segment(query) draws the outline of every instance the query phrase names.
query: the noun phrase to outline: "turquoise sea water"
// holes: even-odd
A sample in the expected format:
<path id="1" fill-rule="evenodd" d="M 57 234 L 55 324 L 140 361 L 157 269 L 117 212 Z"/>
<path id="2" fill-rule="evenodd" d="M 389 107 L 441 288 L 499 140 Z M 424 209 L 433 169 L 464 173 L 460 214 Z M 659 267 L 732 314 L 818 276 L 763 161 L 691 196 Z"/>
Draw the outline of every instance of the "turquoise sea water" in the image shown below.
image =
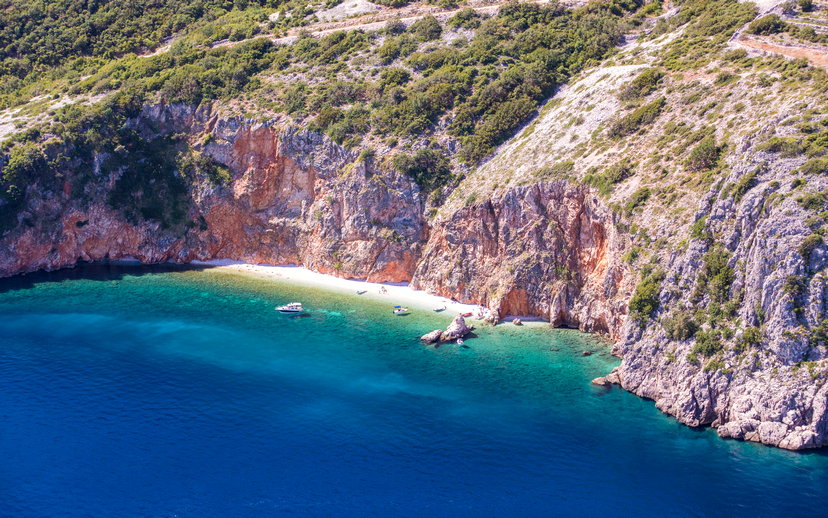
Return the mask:
<path id="1" fill-rule="evenodd" d="M 601 341 L 574 331 L 504 326 L 481 328 L 467 347 L 424 348 L 416 337 L 449 321 L 450 316 L 418 311 L 408 317 L 392 317 L 388 302 L 209 270 L 90 265 L 70 271 L 0 280 L 0 516 L 509 516 L 822 516 L 828 503 L 828 456 L 822 453 L 797 453 L 719 439 L 713 431 L 688 429 L 655 409 L 653 404 L 623 391 L 593 387 L 589 381 L 617 364 Z M 311 310 L 306 318 L 292 318 L 272 311 L 276 304 L 301 299 Z"/>

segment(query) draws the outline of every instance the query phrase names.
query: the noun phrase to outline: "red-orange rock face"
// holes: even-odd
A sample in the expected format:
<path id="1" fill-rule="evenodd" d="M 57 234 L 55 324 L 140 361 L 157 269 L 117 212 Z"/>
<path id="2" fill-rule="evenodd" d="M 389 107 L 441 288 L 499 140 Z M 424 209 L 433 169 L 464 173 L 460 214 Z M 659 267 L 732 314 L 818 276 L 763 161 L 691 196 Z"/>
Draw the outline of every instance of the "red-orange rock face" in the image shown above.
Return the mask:
<path id="1" fill-rule="evenodd" d="M 629 295 L 635 282 L 620 259 L 627 244 L 626 237 L 616 232 L 612 214 L 585 188 L 558 181 L 512 189 L 490 200 L 461 209 L 435 226 L 413 279 L 413 286 L 487 305 L 498 312 L 500 318 L 509 314 L 546 317 L 555 325 L 565 325 L 619 337 Z"/>
<path id="2" fill-rule="evenodd" d="M 183 229 L 164 229 L 154 220 L 132 223 L 106 203 L 106 192 L 115 182 L 111 177 L 100 188 L 102 194 L 85 203 L 70 198 L 71 189 L 63 187 L 60 193 L 37 192 L 22 218 L 29 220 L 0 239 L 0 275 L 71 266 L 80 260 L 93 261 L 134 257 L 144 262 L 185 261 L 221 258 L 272 264 L 300 264 L 325 273 L 394 282 L 410 281 L 426 234 L 419 191 L 410 179 L 393 172 L 380 172 L 367 163 L 356 161 L 357 156 L 317 134 L 217 119 L 207 111 L 193 113 L 178 107 L 149 107 L 144 114 L 160 132 L 190 132 L 194 141 L 207 131 L 213 139 L 200 150 L 229 167 L 234 176 L 228 186 L 198 185 L 192 188 L 190 218 L 195 223 Z"/>

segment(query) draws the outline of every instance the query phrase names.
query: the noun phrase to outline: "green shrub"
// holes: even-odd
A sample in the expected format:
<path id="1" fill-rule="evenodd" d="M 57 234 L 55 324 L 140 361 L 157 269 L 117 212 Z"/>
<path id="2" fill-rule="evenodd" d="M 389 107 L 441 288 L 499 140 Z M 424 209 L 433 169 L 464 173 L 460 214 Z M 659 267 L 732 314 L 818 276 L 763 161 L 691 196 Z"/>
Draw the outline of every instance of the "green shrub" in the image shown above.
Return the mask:
<path id="1" fill-rule="evenodd" d="M 702 171 L 710 169 L 717 165 L 722 149 L 718 144 L 717 146 L 714 135 L 709 135 L 704 138 L 694 147 L 689 156 L 686 163 L 687 168 L 692 171 Z"/>
<path id="2" fill-rule="evenodd" d="M 782 289 L 783 293 L 791 298 L 795 301 L 805 293 L 807 289 L 807 281 L 803 276 L 797 275 L 788 275 L 783 284 Z"/>
<path id="3" fill-rule="evenodd" d="M 642 106 L 611 124 L 608 130 L 608 135 L 613 138 L 623 137 L 631 134 L 637 131 L 643 126 L 653 122 L 661 112 L 666 103 L 665 97 L 661 97 L 650 103 Z"/>
<path id="4" fill-rule="evenodd" d="M 698 298 L 706 292 L 709 296 L 711 301 L 720 304 L 725 302 L 728 298 L 730 287 L 735 277 L 735 273 L 732 267 L 728 265 L 731 255 L 722 245 L 717 244 L 708 251 L 703 258 L 703 267 L 698 277 L 696 290 L 694 298 Z"/>
<path id="5" fill-rule="evenodd" d="M 733 195 L 734 201 L 738 203 L 749 190 L 756 185 L 757 171 L 752 171 L 744 175 L 735 183 L 733 190 Z"/>
<path id="6" fill-rule="evenodd" d="M 786 29 L 786 25 L 777 14 L 769 14 L 756 20 L 749 25 L 747 32 L 751 34 L 762 35 L 768 35 L 782 32 Z"/>
<path id="7" fill-rule="evenodd" d="M 741 352 L 749 348 L 759 346 L 763 339 L 761 330 L 757 327 L 751 326 L 752 327 L 747 327 L 737 341 L 736 349 Z"/>
<path id="8" fill-rule="evenodd" d="M 799 155 L 805 152 L 805 147 L 799 139 L 794 137 L 782 137 L 774 136 L 757 148 L 761 151 L 766 151 L 774 153 L 779 153 L 786 157 L 790 157 Z"/>
<path id="9" fill-rule="evenodd" d="M 659 270 L 644 277 L 641 282 L 637 285 L 629 304 L 629 313 L 632 319 L 642 324 L 651 319 L 659 307 L 659 296 L 661 289 L 661 283 L 665 276 L 663 271 Z"/>
<path id="10" fill-rule="evenodd" d="M 828 158 L 813 158 L 804 163 L 798 170 L 799 173 L 807 175 L 815 175 L 828 174 Z"/>
<path id="11" fill-rule="evenodd" d="M 442 27 L 433 15 L 427 15 L 414 22 L 409 28 L 409 32 L 415 36 L 419 41 L 424 42 L 439 39 L 442 33 Z"/>
<path id="12" fill-rule="evenodd" d="M 707 357 L 712 356 L 722 351 L 723 347 L 721 341 L 721 331 L 717 329 L 713 329 L 705 331 L 698 331 L 695 336 L 696 342 L 690 353 L 696 355 L 701 355 Z"/>
<path id="13" fill-rule="evenodd" d="M 807 193 L 797 198 L 797 201 L 803 209 L 809 210 L 822 211 L 825 209 L 826 203 L 828 203 L 828 191 L 820 191 L 822 192 Z"/>
<path id="14" fill-rule="evenodd" d="M 585 183 L 596 187 L 602 195 L 607 195 L 611 192 L 614 185 L 630 177 L 634 174 L 634 165 L 624 161 L 619 161 L 614 164 L 599 174 L 587 174 L 584 178 Z"/>
<path id="15" fill-rule="evenodd" d="M 693 318 L 692 313 L 685 311 L 678 311 L 663 322 L 663 326 L 669 339 L 680 341 L 686 340 L 694 336 L 699 327 Z"/>
<path id="16" fill-rule="evenodd" d="M 651 195 L 651 190 L 647 187 L 641 187 L 633 193 L 625 206 L 626 214 L 632 214 L 637 208 L 641 206 L 648 200 Z"/>
<path id="17" fill-rule="evenodd" d="M 447 25 L 453 28 L 476 29 L 480 26 L 482 17 L 474 10 L 470 8 L 464 8 L 447 20 Z"/>
<path id="18" fill-rule="evenodd" d="M 643 71 L 623 88 L 618 97 L 623 100 L 628 100 L 645 97 L 657 89 L 665 74 L 660 69 L 656 68 L 648 68 Z"/>
<path id="19" fill-rule="evenodd" d="M 813 1 L 811 0 L 798 0 L 798 4 L 801 11 L 804 12 L 811 12 L 813 9 Z"/>
<path id="20" fill-rule="evenodd" d="M 799 248 L 799 252 L 803 259 L 807 261 L 810 259 L 811 254 L 815 249 L 823 244 L 823 239 L 821 235 L 815 233 L 806 237 L 803 241 Z"/>
<path id="21" fill-rule="evenodd" d="M 412 178 L 424 192 L 429 192 L 448 184 L 452 178 L 450 167 L 443 153 L 428 148 L 416 151 L 413 155 L 399 154 L 395 157 L 393 162 L 396 169 Z"/>
<path id="22" fill-rule="evenodd" d="M 399 58 L 407 57 L 417 49 L 417 41 L 407 34 L 402 35 L 386 39 L 384 43 L 377 50 L 377 55 L 383 64 L 389 64 Z"/>
<path id="23" fill-rule="evenodd" d="M 407 70 L 396 67 L 387 68 L 382 71 L 380 75 L 380 86 L 384 88 L 391 86 L 395 86 L 402 85 L 409 81 L 411 76 Z"/>
<path id="24" fill-rule="evenodd" d="M 703 216 L 694 222 L 691 228 L 691 239 L 709 239 L 711 238 L 710 234 L 706 232 L 706 228 L 707 216 Z"/>

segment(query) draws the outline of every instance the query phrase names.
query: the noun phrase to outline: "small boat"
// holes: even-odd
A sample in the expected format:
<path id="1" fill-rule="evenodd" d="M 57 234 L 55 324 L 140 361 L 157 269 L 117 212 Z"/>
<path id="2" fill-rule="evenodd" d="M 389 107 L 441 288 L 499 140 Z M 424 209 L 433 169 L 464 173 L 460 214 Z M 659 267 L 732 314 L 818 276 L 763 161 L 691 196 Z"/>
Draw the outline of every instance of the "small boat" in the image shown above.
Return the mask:
<path id="1" fill-rule="evenodd" d="M 461 313 L 461 316 L 465 318 L 467 318 L 472 316 L 472 312 L 467 312 L 465 313 Z"/>
<path id="2" fill-rule="evenodd" d="M 356 291 L 357 296 L 358 295 L 362 295 L 368 292 L 366 291 L 368 290 L 360 290 Z"/>
<path id="3" fill-rule="evenodd" d="M 297 302 L 293 302 L 285 305 L 274 308 L 281 313 L 286 313 L 295 314 L 304 312 L 302 303 Z"/>
<path id="4" fill-rule="evenodd" d="M 441 312 L 446 310 L 447 309 L 445 305 L 438 307 L 433 308 L 433 311 L 436 312 Z"/>
<path id="5" fill-rule="evenodd" d="M 464 340 L 462 338 L 458 338 L 456 341 L 457 346 L 458 345 L 462 345 L 464 344 Z"/>
<path id="6" fill-rule="evenodd" d="M 394 306 L 394 308 L 392 312 L 394 315 L 400 316 L 409 314 L 409 309 L 401 306 Z"/>

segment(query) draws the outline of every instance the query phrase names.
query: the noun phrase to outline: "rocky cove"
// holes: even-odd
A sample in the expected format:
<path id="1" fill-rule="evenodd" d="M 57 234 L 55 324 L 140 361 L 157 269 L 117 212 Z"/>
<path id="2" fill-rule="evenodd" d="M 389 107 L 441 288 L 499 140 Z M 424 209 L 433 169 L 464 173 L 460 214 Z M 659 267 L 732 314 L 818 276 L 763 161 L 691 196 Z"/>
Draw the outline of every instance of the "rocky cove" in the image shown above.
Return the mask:
<path id="1" fill-rule="evenodd" d="M 715 426 L 720 435 L 794 449 L 821 447 L 828 441 L 828 388 L 804 363 L 825 359 L 827 349 L 794 332 L 802 326 L 819 327 L 825 312 L 826 286 L 823 278 L 815 275 L 796 301 L 785 295 L 784 281 L 792 275 L 823 270 L 826 258 L 818 249 L 806 261 L 795 251 L 808 232 L 798 204 L 790 197 L 775 205 L 767 202 L 785 172 L 799 164 L 774 162 L 764 168 L 740 203 L 718 197 L 716 187 L 699 201 L 698 218 L 707 234 L 723 235 L 735 291 L 742 293 L 738 311 L 744 320 L 767 328 L 765 339 L 751 355 L 732 356 L 721 368 L 711 369 L 687 359 L 696 342 L 692 337 L 670 337 L 660 321 L 639 321 L 628 316 L 628 305 L 642 276 L 623 257 L 633 248 L 624 216 L 607 206 L 590 186 L 563 179 L 526 182 L 429 216 L 426 198 L 411 178 L 379 165 L 379 160 L 342 148 L 321 134 L 290 126 L 219 117 L 210 106 L 152 105 L 130 122 L 148 141 L 163 135 L 184 134 L 187 145 L 230 169 L 232 179 L 224 184 L 201 182 L 187 191 L 189 225 L 167 228 L 152 219 L 129 219 L 107 199 L 119 173 L 98 174 L 83 186 L 85 197 L 75 195 L 71 166 L 66 169 L 63 184 L 30 186 L 17 225 L 0 239 L 0 272 L 3 276 L 69 267 L 78 262 L 134 257 L 145 263 L 230 259 L 254 263 L 300 264 L 318 272 L 379 282 L 410 282 L 413 287 L 492 308 L 501 318 L 509 314 L 539 316 L 555 324 L 603 334 L 614 341 L 613 351 L 623 362 L 610 378 L 629 391 L 654 400 L 660 409 L 691 426 Z M 714 245 L 703 236 L 690 240 L 685 251 L 663 257 L 663 281 L 657 295 L 664 318 L 669 310 L 712 301 L 705 264 Z M 730 181 L 736 181 L 772 158 L 757 153 L 746 140 Z"/>

